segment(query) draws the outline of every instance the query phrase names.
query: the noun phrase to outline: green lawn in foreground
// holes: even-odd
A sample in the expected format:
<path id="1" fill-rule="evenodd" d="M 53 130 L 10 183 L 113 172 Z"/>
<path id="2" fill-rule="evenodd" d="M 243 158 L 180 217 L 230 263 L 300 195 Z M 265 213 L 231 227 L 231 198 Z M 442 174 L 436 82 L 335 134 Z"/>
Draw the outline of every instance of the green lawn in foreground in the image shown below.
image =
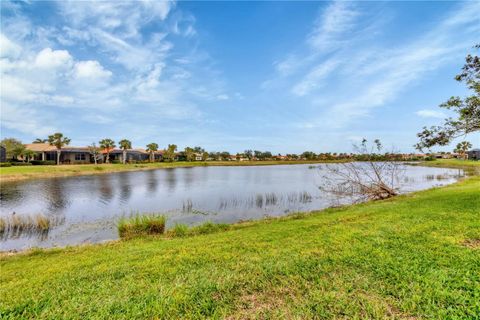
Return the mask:
<path id="1" fill-rule="evenodd" d="M 146 170 L 152 169 L 181 167 L 204 166 L 248 166 L 271 165 L 301 164 L 316 163 L 320 161 L 219 161 L 197 162 L 185 162 L 175 162 L 171 163 L 167 162 L 145 163 L 139 164 L 103 164 L 99 165 L 89 164 L 84 165 L 36 166 L 22 166 L 0 167 L 0 177 L 1 181 L 11 181 L 28 179 L 33 178 L 42 178 L 68 176 L 108 173 L 116 172 Z"/>
<path id="2" fill-rule="evenodd" d="M 241 224 L 228 231 L 182 238 L 149 237 L 101 245 L 42 251 L 3 257 L 0 262 L 0 318 L 70 318 L 74 319 L 189 318 L 304 318 L 451 319 L 480 319 L 480 177 L 473 177 L 454 185 L 416 193 L 381 202 L 368 203 L 340 209 L 330 209 L 309 215 Z"/>

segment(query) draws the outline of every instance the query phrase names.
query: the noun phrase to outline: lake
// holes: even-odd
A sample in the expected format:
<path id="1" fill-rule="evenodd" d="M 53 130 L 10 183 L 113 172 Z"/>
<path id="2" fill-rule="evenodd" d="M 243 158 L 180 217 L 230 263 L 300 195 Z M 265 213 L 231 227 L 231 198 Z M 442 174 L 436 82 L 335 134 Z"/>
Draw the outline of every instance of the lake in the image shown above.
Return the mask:
<path id="1" fill-rule="evenodd" d="M 270 216 L 279 216 L 301 211 L 309 211 L 326 208 L 335 204 L 330 196 L 320 191 L 322 177 L 318 168 L 326 165 L 275 165 L 273 166 L 217 167 L 200 167 L 165 169 L 73 177 L 42 179 L 3 183 L 0 192 L 0 216 L 7 217 L 12 214 L 21 215 L 42 214 L 51 218 L 54 223 L 47 234 L 34 234 L 27 232 L 14 235 L 4 234 L 0 240 L 0 250 L 19 250 L 31 247 L 49 247 L 101 242 L 107 240 L 118 239 L 116 225 L 120 216 L 147 212 L 164 213 L 167 217 L 167 228 L 177 223 L 193 225 L 207 221 L 231 223 L 244 220 L 258 219 Z M 400 190 L 404 193 L 453 183 L 465 174 L 463 170 L 412 166 L 404 166 L 404 172 L 400 182 Z"/>

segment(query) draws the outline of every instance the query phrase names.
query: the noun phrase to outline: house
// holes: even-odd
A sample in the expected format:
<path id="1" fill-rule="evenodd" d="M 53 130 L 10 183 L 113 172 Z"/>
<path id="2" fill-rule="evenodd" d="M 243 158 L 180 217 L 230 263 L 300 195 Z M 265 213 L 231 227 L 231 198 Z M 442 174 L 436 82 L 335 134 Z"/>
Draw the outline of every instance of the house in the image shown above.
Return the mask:
<path id="1" fill-rule="evenodd" d="M 92 162 L 92 158 L 88 147 L 66 147 L 61 149 L 60 160 L 61 164 L 87 164 Z"/>
<path id="2" fill-rule="evenodd" d="M 140 148 L 136 149 L 126 149 L 126 161 L 129 162 L 144 161 L 148 161 L 150 157 L 150 153 L 143 149 Z M 124 150 L 120 149 L 112 149 L 109 154 L 109 162 L 116 161 L 123 162 L 123 158 Z M 155 160 L 161 159 L 161 155 L 158 151 L 154 153 Z M 106 158 L 107 150 L 102 150 L 102 155 Z"/>
<path id="3" fill-rule="evenodd" d="M 476 148 L 477 149 L 473 149 L 467 152 L 468 158 L 470 160 L 480 160 L 480 149 Z"/>
<path id="4" fill-rule="evenodd" d="M 61 149 L 60 158 L 60 163 L 65 164 L 83 164 L 91 162 L 91 156 L 88 147 L 72 147 L 68 146 Z M 31 144 L 26 144 L 25 147 L 27 149 L 35 152 L 35 157 L 34 155 L 33 160 L 51 161 L 57 161 L 57 148 L 47 143 L 35 143 Z"/>
<path id="5" fill-rule="evenodd" d="M 439 152 L 441 153 L 434 153 L 432 156 L 437 159 L 452 159 L 453 157 L 451 153 L 447 152 L 448 153 L 444 152 Z"/>
<path id="6" fill-rule="evenodd" d="M 200 153 L 194 153 L 195 162 L 196 161 L 202 161 L 203 159 L 203 155 Z"/>
<path id="7" fill-rule="evenodd" d="M 280 154 L 276 156 L 271 157 L 275 160 L 282 161 L 288 160 L 288 157 L 284 155 L 280 155 Z"/>
<path id="8" fill-rule="evenodd" d="M 6 162 L 6 148 L 4 146 L 0 146 L 0 162 Z"/>

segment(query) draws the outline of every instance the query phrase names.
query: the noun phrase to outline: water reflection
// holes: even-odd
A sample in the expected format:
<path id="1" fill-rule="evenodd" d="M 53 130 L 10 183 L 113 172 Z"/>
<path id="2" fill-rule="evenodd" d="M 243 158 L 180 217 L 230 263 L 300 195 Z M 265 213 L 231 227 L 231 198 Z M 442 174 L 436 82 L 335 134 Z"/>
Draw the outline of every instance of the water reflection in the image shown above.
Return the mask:
<path id="1" fill-rule="evenodd" d="M 147 176 L 147 189 L 150 194 L 153 194 L 157 191 L 158 183 L 159 182 L 156 175 L 157 173 L 157 171 L 151 170 L 150 171 L 146 171 L 145 173 Z"/>
<path id="2" fill-rule="evenodd" d="M 69 202 L 65 192 L 67 188 L 66 184 L 64 180 L 55 178 L 53 183 L 45 182 L 43 185 L 44 189 L 43 190 L 46 198 L 48 202 L 48 206 L 47 211 L 50 212 L 54 212 L 66 208 Z"/>
<path id="3" fill-rule="evenodd" d="M 169 191 L 172 192 L 175 190 L 177 180 L 176 177 L 176 170 L 174 169 L 166 169 L 165 171 L 166 175 L 166 179 L 165 180 L 167 184 L 168 188 Z"/>
<path id="4" fill-rule="evenodd" d="M 114 195 L 114 194 L 110 179 L 106 178 L 104 179 L 100 179 L 99 197 L 99 201 L 103 203 L 104 204 L 108 205 L 111 200 L 113 199 Z"/>
<path id="5" fill-rule="evenodd" d="M 132 192 L 132 188 L 130 182 L 130 173 L 119 174 L 120 192 L 120 202 L 123 203 L 128 203 L 128 201 L 131 196 Z"/>
<path id="6" fill-rule="evenodd" d="M 276 216 L 291 212 L 316 210 L 332 205 L 332 199 L 318 189 L 321 177 L 316 169 L 312 171 L 307 164 L 288 166 L 248 167 L 205 167 L 165 169 L 91 176 L 36 180 L 3 184 L 0 193 L 0 217 L 6 217 L 14 211 L 24 214 L 43 214 L 57 221 L 46 235 L 32 236 L 27 232 L 16 233 L 15 238 L 4 237 L 0 244 L 0 250 L 18 249 L 30 246 L 45 246 L 73 244 L 102 241 L 116 238 L 115 222 L 120 215 L 135 212 L 161 212 L 167 215 L 167 225 L 178 223 L 196 224 L 208 220 L 216 222 L 232 222 L 249 219 L 257 219 L 266 216 Z M 463 174 L 463 170 L 419 167 L 407 166 L 402 181 L 401 192 L 407 192 L 455 182 Z"/>

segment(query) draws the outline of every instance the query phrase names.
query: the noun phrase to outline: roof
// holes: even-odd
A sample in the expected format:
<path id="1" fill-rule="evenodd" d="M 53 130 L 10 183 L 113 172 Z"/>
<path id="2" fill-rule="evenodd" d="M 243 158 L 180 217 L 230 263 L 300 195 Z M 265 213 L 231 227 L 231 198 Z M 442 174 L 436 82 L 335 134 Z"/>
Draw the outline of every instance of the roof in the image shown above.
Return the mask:
<path id="1" fill-rule="evenodd" d="M 34 143 L 30 144 L 25 144 L 26 149 L 31 150 L 37 152 L 55 151 L 57 150 L 56 147 L 51 145 L 47 143 Z"/>
<path id="2" fill-rule="evenodd" d="M 135 148 L 133 149 L 127 149 L 126 152 L 129 153 L 135 153 L 148 154 L 150 153 L 146 150 L 142 148 Z M 116 154 L 116 153 L 120 154 L 123 153 L 123 149 L 122 149 L 114 148 L 116 149 L 111 149 L 109 153 L 112 154 Z M 161 154 L 165 151 L 163 150 L 157 150 L 159 151 L 155 151 L 154 154 Z M 108 150 L 104 149 L 100 152 L 106 154 Z"/>
<path id="3" fill-rule="evenodd" d="M 478 148 L 476 148 L 469 151 L 470 152 L 480 152 L 480 149 Z"/>
<path id="4" fill-rule="evenodd" d="M 26 149 L 31 150 L 35 152 L 47 152 L 56 151 L 57 149 L 56 147 L 51 145 L 48 143 L 33 143 L 31 144 L 25 144 Z M 89 147 L 66 146 L 60 150 L 66 152 L 89 152 Z M 127 152 L 133 153 L 137 153 L 148 154 L 149 152 L 142 148 L 137 148 L 133 149 L 127 149 Z M 115 148 L 110 150 L 110 153 L 123 153 L 122 149 Z M 166 150 L 159 150 L 154 152 L 154 154 L 163 154 Z M 107 152 L 106 148 L 99 151 L 102 153 L 106 153 Z"/>
<path id="5" fill-rule="evenodd" d="M 66 152 L 89 152 L 89 148 L 87 147 L 66 147 L 61 149 L 62 152 L 68 151 Z"/>
<path id="6" fill-rule="evenodd" d="M 51 145 L 47 143 L 34 143 L 30 144 L 25 144 L 26 149 L 31 150 L 35 152 L 50 152 L 55 151 L 58 149 L 56 147 Z M 65 152 L 89 152 L 89 151 L 88 147 L 83 147 L 67 146 L 63 148 L 62 147 L 61 151 Z"/>

